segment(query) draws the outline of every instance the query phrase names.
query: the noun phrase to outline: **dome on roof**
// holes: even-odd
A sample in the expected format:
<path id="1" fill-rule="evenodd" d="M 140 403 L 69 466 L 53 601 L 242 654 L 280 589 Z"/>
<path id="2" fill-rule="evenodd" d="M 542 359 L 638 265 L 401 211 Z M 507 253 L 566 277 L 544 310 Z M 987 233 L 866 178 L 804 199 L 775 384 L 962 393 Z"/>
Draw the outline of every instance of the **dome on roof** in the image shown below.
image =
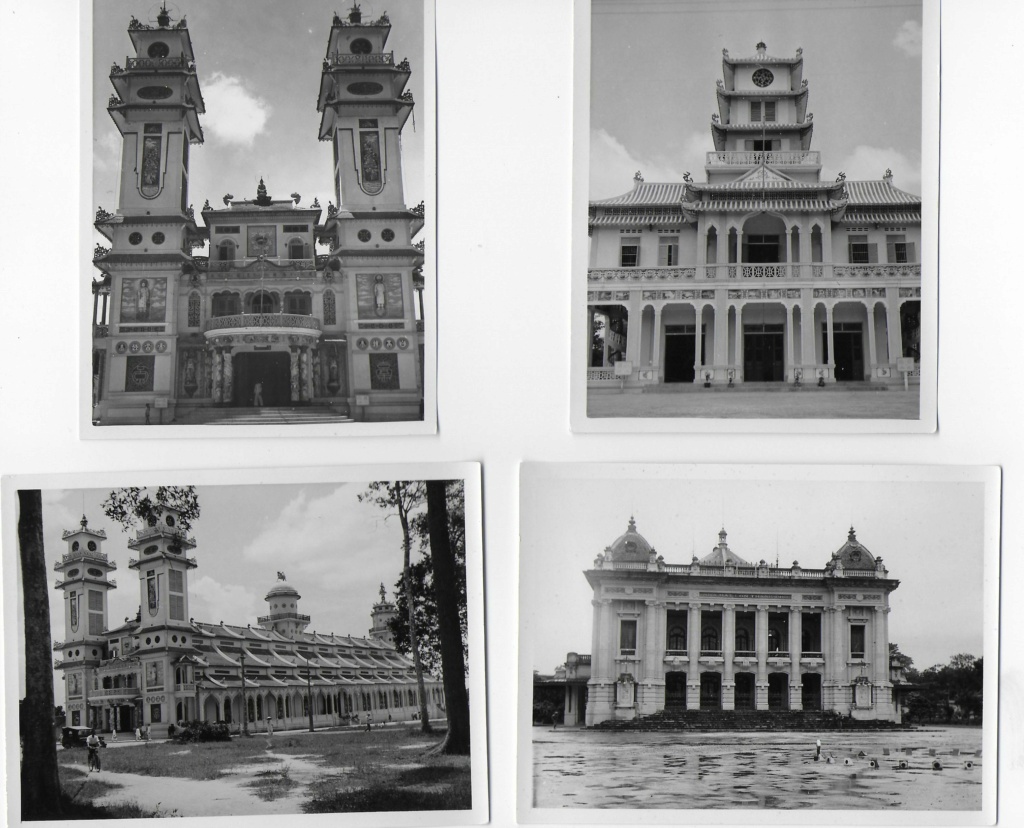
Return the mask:
<path id="1" fill-rule="evenodd" d="M 290 596 L 298 599 L 301 597 L 297 590 L 283 579 L 280 575 L 279 580 L 269 589 L 264 600 L 269 600 L 274 597 Z"/>
<path id="2" fill-rule="evenodd" d="M 876 570 L 876 558 L 857 540 L 854 528 L 850 527 L 847 540 L 840 549 L 835 552 L 827 568 L 834 568 L 836 563 L 841 562 L 843 570 Z"/>
<path id="3" fill-rule="evenodd" d="M 625 533 L 615 540 L 606 551 L 606 556 L 616 561 L 647 561 L 653 548 L 636 530 L 635 519 L 631 516 Z"/>
<path id="4" fill-rule="evenodd" d="M 751 566 L 751 564 L 739 556 L 730 549 L 726 541 L 727 534 L 723 526 L 719 533 L 719 543 L 714 547 L 710 553 L 699 560 L 699 565 L 725 567 L 726 565 L 739 566 Z"/>

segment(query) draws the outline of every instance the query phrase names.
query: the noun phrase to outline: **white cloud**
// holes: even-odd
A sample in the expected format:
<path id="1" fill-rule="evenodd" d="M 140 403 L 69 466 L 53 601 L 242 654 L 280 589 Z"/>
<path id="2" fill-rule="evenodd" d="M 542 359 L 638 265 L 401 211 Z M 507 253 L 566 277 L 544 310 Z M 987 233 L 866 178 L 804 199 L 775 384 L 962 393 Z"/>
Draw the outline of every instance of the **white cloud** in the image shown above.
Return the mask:
<path id="1" fill-rule="evenodd" d="M 606 198 L 628 192 L 632 187 L 634 174 L 639 170 L 647 182 L 680 182 L 686 170 L 696 170 L 694 177 L 699 178 L 698 172 L 702 169 L 704 155 L 710 148 L 710 140 L 705 132 L 693 132 L 683 142 L 677 154 L 679 161 L 655 158 L 647 158 L 632 152 L 616 138 L 603 129 L 591 130 L 590 152 L 590 199 Z"/>
<path id="2" fill-rule="evenodd" d="M 109 130 L 94 140 L 94 166 L 103 172 L 116 171 L 119 167 L 121 152 L 121 139 L 117 131 Z"/>
<path id="3" fill-rule="evenodd" d="M 215 137 L 225 143 L 248 147 L 252 146 L 255 137 L 263 131 L 272 109 L 267 102 L 246 89 L 242 79 L 216 72 L 207 80 L 203 81 L 203 93 L 207 111 L 202 124 Z"/>
<path id="4" fill-rule="evenodd" d="M 893 183 L 897 188 L 916 195 L 921 195 L 921 177 L 920 162 L 911 158 L 891 147 L 885 148 L 863 145 L 859 145 L 847 156 L 834 165 L 830 164 L 830 169 L 822 171 L 822 181 L 833 180 L 839 171 L 844 171 L 849 180 L 881 180 L 886 169 L 891 169 L 893 173 Z"/>
<path id="5" fill-rule="evenodd" d="M 900 27 L 893 41 L 893 45 L 909 57 L 916 57 L 922 55 L 922 28 L 919 22 L 911 20 L 907 20 Z"/>
<path id="6" fill-rule="evenodd" d="M 265 609 L 261 596 L 257 596 L 244 587 L 222 584 L 207 575 L 189 581 L 190 604 L 189 611 L 191 616 L 200 621 L 211 623 L 218 623 L 222 620 L 229 624 L 256 623 L 256 618 Z"/>

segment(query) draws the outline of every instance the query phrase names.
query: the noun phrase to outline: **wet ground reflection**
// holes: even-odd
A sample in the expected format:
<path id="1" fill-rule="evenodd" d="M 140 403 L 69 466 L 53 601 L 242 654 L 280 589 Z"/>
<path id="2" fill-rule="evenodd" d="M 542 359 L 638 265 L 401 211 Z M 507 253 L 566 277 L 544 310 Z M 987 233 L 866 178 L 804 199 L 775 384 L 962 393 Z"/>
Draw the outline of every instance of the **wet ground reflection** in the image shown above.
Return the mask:
<path id="1" fill-rule="evenodd" d="M 815 734 L 738 732 L 714 733 L 613 733 L 572 729 L 535 729 L 533 733 L 535 806 L 540 807 L 605 808 L 700 808 L 968 810 L 980 809 L 982 780 L 981 731 L 976 729 L 933 729 L 903 733 L 821 733 L 823 762 L 813 762 Z M 936 760 L 943 765 L 940 771 L 931 767 Z"/>

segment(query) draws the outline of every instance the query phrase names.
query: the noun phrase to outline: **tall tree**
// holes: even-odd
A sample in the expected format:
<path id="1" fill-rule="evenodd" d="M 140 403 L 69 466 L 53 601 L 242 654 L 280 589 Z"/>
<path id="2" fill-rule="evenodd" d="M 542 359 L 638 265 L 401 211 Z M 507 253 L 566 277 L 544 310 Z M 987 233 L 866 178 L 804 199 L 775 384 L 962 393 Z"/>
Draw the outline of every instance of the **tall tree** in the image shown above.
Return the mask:
<path id="1" fill-rule="evenodd" d="M 387 512 L 398 516 L 403 534 L 403 584 L 407 594 L 413 594 L 411 567 L 412 535 L 411 514 L 424 503 L 424 488 L 422 482 L 412 481 L 379 481 L 368 484 L 367 491 L 357 496 L 360 502 L 368 502 Z M 431 732 L 423 672 L 423 667 L 420 656 L 414 607 L 410 602 L 408 609 L 409 641 L 417 682 L 421 727 L 422 732 Z"/>
<path id="2" fill-rule="evenodd" d="M 468 695 L 465 680 L 466 673 L 462 641 L 462 627 L 459 609 L 459 592 L 457 586 L 457 562 L 450 536 L 450 525 L 448 511 L 448 482 L 432 480 L 426 482 L 428 535 L 434 573 L 433 584 L 437 612 L 448 730 L 439 752 L 449 754 L 466 755 L 470 754 L 470 727 Z"/>
<path id="3" fill-rule="evenodd" d="M 54 701 L 52 648 L 50 626 L 47 574 L 44 551 L 41 494 L 40 490 L 18 490 L 20 510 L 18 528 L 24 602 L 26 695 L 22 708 L 22 747 L 21 780 L 22 819 L 55 819 L 62 815 L 55 740 L 53 729 Z"/>
<path id="4" fill-rule="evenodd" d="M 185 533 L 191 528 L 192 524 L 200 515 L 200 507 L 195 486 L 159 486 L 151 495 L 147 488 L 131 487 L 113 490 L 103 504 L 104 513 L 111 519 L 120 524 L 123 531 L 127 532 L 140 520 L 145 524 L 152 518 L 159 518 L 167 506 L 179 512 L 179 529 Z"/>
<path id="5" fill-rule="evenodd" d="M 438 677 L 442 676 L 441 654 L 436 601 L 433 584 L 435 576 L 430 548 L 427 514 L 420 511 L 412 522 L 414 535 L 418 538 L 421 558 L 412 565 L 413 602 L 417 628 L 420 656 L 426 670 Z M 447 488 L 447 503 L 449 539 L 455 558 L 455 583 L 464 661 L 468 660 L 467 633 L 465 550 L 464 486 L 462 481 L 450 481 Z M 401 652 L 408 652 L 408 597 L 403 581 L 400 577 L 395 585 L 395 599 L 399 612 L 388 624 L 394 636 L 396 645 Z"/>

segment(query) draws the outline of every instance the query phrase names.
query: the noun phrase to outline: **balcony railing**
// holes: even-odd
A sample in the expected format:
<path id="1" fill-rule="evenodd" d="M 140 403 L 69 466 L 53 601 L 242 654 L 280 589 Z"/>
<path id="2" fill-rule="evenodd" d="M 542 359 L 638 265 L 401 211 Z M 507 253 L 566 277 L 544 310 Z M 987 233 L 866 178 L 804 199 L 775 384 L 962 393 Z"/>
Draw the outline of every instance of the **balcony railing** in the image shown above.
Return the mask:
<path id="1" fill-rule="evenodd" d="M 865 279 L 889 280 L 894 279 L 921 279 L 921 263 L 880 264 L 794 263 L 741 263 L 706 264 L 689 267 L 637 267 L 595 268 L 588 271 L 588 281 L 593 292 L 597 283 L 610 284 L 625 282 L 640 283 L 653 289 L 690 283 L 752 280 L 776 280 Z M 614 301 L 609 297 L 591 297 L 591 302 Z"/>
<path id="2" fill-rule="evenodd" d="M 245 328 L 297 328 L 318 331 L 322 330 L 321 320 L 307 315 L 284 313 L 258 313 L 252 314 L 242 313 L 210 318 L 204 325 L 204 331 Z"/>
<path id="3" fill-rule="evenodd" d="M 83 549 L 74 552 L 66 553 L 61 556 L 61 560 L 55 562 L 54 569 L 57 570 L 70 563 L 77 562 L 95 561 L 111 567 L 116 568 L 116 563 L 110 564 L 107 554 L 96 551 L 91 551 Z"/>
<path id="4" fill-rule="evenodd" d="M 133 697 L 139 695 L 141 691 L 137 685 L 136 687 L 120 687 L 95 690 L 91 690 L 89 694 L 90 698 L 106 697 L 129 696 Z"/>
<path id="5" fill-rule="evenodd" d="M 204 269 L 211 273 L 220 272 L 228 272 L 243 269 L 251 269 L 255 266 L 257 273 L 259 269 L 258 264 L 260 260 L 255 257 L 245 257 L 227 260 L 211 259 L 197 257 L 193 260 L 200 270 Z M 317 260 L 312 258 L 264 257 L 262 261 L 275 266 L 275 270 L 290 270 L 313 271 L 317 269 Z"/>
<path id="6" fill-rule="evenodd" d="M 700 649 L 700 657 L 719 658 L 723 656 L 723 651 L 719 649 Z"/>
<path id="7" fill-rule="evenodd" d="M 800 659 L 823 659 L 823 652 L 819 650 L 814 651 L 803 651 L 800 655 Z"/>
<path id="8" fill-rule="evenodd" d="M 707 152 L 706 157 L 706 166 L 710 167 L 719 166 L 756 166 L 762 164 L 777 166 L 796 165 L 807 165 L 820 166 L 820 152 L 816 151 L 788 150 L 776 150 L 772 151 L 737 151 Z"/>
<path id="9" fill-rule="evenodd" d="M 272 616 L 266 616 L 258 617 L 257 620 L 260 624 L 282 620 L 293 620 L 309 624 L 312 618 L 308 615 L 289 612 L 290 613 L 278 613 Z"/>
<path id="10" fill-rule="evenodd" d="M 342 65 L 394 65 L 394 61 L 393 52 L 377 54 L 352 54 L 336 53 L 330 57 L 330 64 L 335 66 Z"/>
<path id="11" fill-rule="evenodd" d="M 188 69 L 193 66 L 184 56 L 178 57 L 153 58 L 145 57 L 139 57 L 133 58 L 129 56 L 126 60 L 126 70 L 145 69 L 149 70 L 156 69 Z"/>

